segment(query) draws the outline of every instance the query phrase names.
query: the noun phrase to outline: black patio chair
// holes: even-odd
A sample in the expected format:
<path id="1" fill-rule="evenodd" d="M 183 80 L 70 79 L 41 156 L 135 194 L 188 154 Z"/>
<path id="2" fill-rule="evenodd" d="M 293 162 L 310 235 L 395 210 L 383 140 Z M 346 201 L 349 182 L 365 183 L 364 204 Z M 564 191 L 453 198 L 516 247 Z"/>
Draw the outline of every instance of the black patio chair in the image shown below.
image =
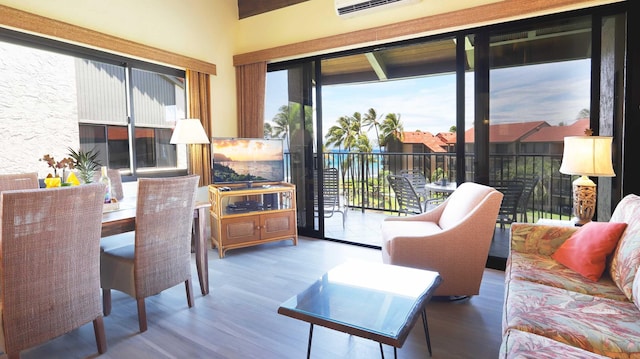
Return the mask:
<path id="1" fill-rule="evenodd" d="M 504 229 L 506 224 L 510 224 L 517 221 L 517 217 L 520 200 L 522 196 L 525 184 L 523 180 L 502 180 L 491 183 L 490 186 L 495 188 L 503 194 L 502 202 L 497 219 L 497 223 L 499 223 L 501 229 Z"/>

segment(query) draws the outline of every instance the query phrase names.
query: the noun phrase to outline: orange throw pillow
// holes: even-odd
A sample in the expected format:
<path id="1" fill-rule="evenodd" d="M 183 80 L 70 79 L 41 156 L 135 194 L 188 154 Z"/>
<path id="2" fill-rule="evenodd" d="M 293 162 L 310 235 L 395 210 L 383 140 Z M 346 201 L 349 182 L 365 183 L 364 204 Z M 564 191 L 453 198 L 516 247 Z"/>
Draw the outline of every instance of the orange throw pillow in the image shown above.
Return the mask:
<path id="1" fill-rule="evenodd" d="M 598 281 L 605 269 L 607 256 L 613 252 L 621 235 L 627 227 L 627 223 L 603 222 L 588 222 L 575 232 L 560 246 L 552 256 L 554 260 L 577 272 L 583 276 L 593 281 Z"/>

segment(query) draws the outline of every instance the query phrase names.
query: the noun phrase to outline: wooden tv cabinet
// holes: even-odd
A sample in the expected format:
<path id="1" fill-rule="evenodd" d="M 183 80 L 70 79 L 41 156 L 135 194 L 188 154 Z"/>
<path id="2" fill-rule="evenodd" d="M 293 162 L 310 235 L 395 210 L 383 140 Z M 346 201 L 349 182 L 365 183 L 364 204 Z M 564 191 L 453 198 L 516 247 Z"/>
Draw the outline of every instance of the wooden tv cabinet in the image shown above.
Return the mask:
<path id="1" fill-rule="evenodd" d="M 272 182 L 249 185 L 244 183 L 232 184 L 215 184 L 209 185 L 210 216 L 212 245 L 218 248 L 219 258 L 224 258 L 226 250 L 257 245 L 269 242 L 292 239 L 294 245 L 297 245 L 297 228 L 295 198 L 295 185 L 283 182 Z"/>

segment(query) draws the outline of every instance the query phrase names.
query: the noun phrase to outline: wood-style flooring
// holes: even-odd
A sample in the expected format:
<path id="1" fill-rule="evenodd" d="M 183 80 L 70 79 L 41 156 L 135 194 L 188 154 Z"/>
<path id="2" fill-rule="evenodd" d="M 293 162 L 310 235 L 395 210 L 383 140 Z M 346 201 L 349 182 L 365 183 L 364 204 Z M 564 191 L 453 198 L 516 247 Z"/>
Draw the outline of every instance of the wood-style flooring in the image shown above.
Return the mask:
<path id="1" fill-rule="evenodd" d="M 183 284 L 147 299 L 146 304 L 149 330 L 139 334 L 135 300 L 114 290 L 112 314 L 104 319 L 108 349 L 102 356 L 98 356 L 91 324 L 37 347 L 22 352 L 22 358 L 165 358 L 305 358 L 309 327 L 307 323 L 277 314 L 277 308 L 284 301 L 304 289 L 329 269 L 349 259 L 381 261 L 380 250 L 316 239 L 301 238 L 297 247 L 288 241 L 229 251 L 224 259 L 219 259 L 215 250 L 209 250 L 210 294 L 205 296 L 200 295 L 194 263 L 193 268 L 193 284 L 196 295 L 194 308 L 188 309 Z M 480 295 L 459 302 L 432 301 L 426 306 L 434 358 L 497 358 L 501 339 L 501 318 L 504 288 L 504 273 L 498 270 L 486 269 Z M 315 326 L 311 358 L 380 358 L 379 346 L 376 342 Z M 428 358 L 424 334 L 419 320 L 402 348 L 398 349 L 398 358 Z M 393 348 L 385 346 L 385 356 L 393 358 Z"/>

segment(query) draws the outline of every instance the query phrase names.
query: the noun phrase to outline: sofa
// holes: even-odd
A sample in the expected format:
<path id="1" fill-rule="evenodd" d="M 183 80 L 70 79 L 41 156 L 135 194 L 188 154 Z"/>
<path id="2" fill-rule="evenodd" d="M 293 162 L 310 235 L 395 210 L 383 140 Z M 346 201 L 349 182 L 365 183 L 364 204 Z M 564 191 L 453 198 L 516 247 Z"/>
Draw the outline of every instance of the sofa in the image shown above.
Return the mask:
<path id="1" fill-rule="evenodd" d="M 640 261 L 640 196 L 628 195 L 622 199 L 616 207 L 609 222 L 592 222 L 582 227 L 558 225 L 514 223 L 511 227 L 510 252 L 505 271 L 505 288 L 502 327 L 503 338 L 499 358 L 640 358 L 640 276 L 638 272 Z M 601 265 L 601 277 L 584 270 Z M 617 233 L 601 232 L 606 227 L 611 228 L 617 225 Z M 566 253 L 577 254 L 567 263 Z M 603 237 L 610 243 L 605 246 Z M 597 227 L 601 231 L 592 231 Z"/>

